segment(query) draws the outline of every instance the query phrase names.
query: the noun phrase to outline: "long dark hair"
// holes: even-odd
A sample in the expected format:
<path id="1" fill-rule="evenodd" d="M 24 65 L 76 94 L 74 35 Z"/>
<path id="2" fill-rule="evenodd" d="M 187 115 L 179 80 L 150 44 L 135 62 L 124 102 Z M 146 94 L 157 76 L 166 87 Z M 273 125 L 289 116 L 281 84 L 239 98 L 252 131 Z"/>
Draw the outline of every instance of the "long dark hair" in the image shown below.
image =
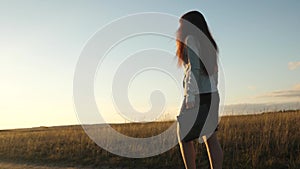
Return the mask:
<path id="1" fill-rule="evenodd" d="M 182 66 L 183 62 L 187 64 L 188 60 L 186 54 L 186 44 L 183 42 L 185 38 L 189 35 L 196 37 L 196 41 L 199 36 L 197 35 L 193 35 L 194 32 L 189 32 L 188 25 L 185 24 L 186 21 L 190 22 L 203 32 L 210 41 L 211 43 L 214 47 L 216 52 L 218 52 L 218 47 L 210 32 L 206 21 L 203 15 L 198 11 L 191 11 L 189 12 L 184 14 L 180 19 L 180 25 L 177 31 L 177 38 L 176 43 L 177 49 L 176 53 L 178 60 L 178 66 Z M 211 58 L 207 58 L 208 56 L 205 56 L 201 58 L 204 59 L 209 60 L 208 64 L 205 64 L 205 68 L 204 72 L 208 75 L 212 74 L 218 70 L 217 61 L 217 54 L 213 55 L 209 56 Z"/>

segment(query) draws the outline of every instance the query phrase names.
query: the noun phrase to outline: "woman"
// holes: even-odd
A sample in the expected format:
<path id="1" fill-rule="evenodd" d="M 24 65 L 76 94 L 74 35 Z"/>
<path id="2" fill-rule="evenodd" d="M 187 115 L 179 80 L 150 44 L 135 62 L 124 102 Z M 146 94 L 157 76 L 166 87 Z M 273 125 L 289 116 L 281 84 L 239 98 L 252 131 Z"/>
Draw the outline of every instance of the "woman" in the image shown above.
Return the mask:
<path id="1" fill-rule="evenodd" d="M 196 116 L 194 120 L 197 125 L 193 125 L 191 129 L 186 133 L 182 132 L 182 128 L 187 124 L 179 120 L 178 131 L 179 144 L 182 156 L 186 169 L 196 169 L 196 164 L 195 160 L 196 156 L 193 140 L 199 138 L 203 138 L 209 155 L 209 159 L 211 168 L 218 169 L 222 168 L 223 157 L 223 153 L 216 134 L 217 128 L 217 123 L 216 118 L 210 118 L 213 117 L 218 117 L 219 105 L 219 96 L 217 87 L 218 79 L 218 71 L 217 58 L 218 48 L 216 43 L 211 35 L 204 17 L 199 11 L 190 11 L 182 16 L 180 19 L 180 25 L 177 32 L 177 51 L 178 65 L 183 66 L 185 71 L 184 83 L 184 99 L 179 117 L 185 113 L 191 113 L 193 109 L 196 111 Z M 215 127 L 212 131 L 204 129 L 211 123 Z M 206 105 L 207 109 L 203 109 Z M 210 119 L 214 119 L 211 122 Z"/>

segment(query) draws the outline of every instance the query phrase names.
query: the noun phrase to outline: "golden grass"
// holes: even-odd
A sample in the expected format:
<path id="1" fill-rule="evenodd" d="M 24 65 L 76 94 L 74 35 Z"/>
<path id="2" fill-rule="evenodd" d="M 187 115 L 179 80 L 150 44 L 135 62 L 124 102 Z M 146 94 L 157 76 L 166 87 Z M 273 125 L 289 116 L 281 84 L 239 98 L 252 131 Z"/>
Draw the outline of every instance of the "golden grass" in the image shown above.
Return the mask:
<path id="1" fill-rule="evenodd" d="M 27 161 L 33 163 L 49 163 L 57 165 L 70 166 L 84 166 L 95 167 L 108 166 L 112 168 L 122 167 L 131 168 L 183 168 L 183 164 L 181 158 L 178 146 L 164 153 L 154 157 L 139 159 L 132 159 L 116 156 L 98 147 L 85 133 L 80 126 L 61 126 L 59 127 L 44 127 L 28 129 L 8 130 L 0 131 L 0 161 Z M 218 136 L 224 151 L 224 168 L 233 169 L 246 169 L 254 168 L 260 169 L 271 168 L 282 169 L 286 168 L 293 169 L 300 169 L 300 111 L 290 111 L 286 112 L 266 113 L 258 115 L 232 116 L 222 117 L 218 134 Z M 116 130 L 127 135 L 135 137 L 147 137 L 158 134 L 170 126 L 174 122 L 157 122 L 159 123 L 137 124 L 118 124 L 112 125 Z M 204 145 L 196 143 L 197 153 L 197 161 L 200 168 L 208 168 L 208 161 Z"/>

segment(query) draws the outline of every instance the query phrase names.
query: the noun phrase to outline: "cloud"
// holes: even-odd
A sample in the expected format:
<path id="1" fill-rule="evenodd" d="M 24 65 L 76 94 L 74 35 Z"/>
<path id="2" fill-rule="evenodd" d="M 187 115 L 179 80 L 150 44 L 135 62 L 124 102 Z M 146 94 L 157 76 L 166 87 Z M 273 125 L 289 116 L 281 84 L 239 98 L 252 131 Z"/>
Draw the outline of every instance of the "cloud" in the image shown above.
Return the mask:
<path id="1" fill-rule="evenodd" d="M 276 91 L 269 93 L 270 97 L 286 97 L 284 98 L 289 97 L 300 97 L 300 90 L 283 90 L 281 91 Z"/>
<path id="2" fill-rule="evenodd" d="M 267 93 L 257 96 L 257 98 L 268 98 L 272 97 L 279 98 L 300 98 L 300 84 L 295 85 L 292 89 L 285 90 L 282 90 L 274 91 Z"/>
<path id="3" fill-rule="evenodd" d="M 293 89 L 298 90 L 300 90 L 300 83 L 298 84 L 296 84 L 293 88 Z"/>
<path id="4" fill-rule="evenodd" d="M 246 87 L 250 90 L 256 90 L 258 88 L 255 86 L 251 85 Z"/>
<path id="5" fill-rule="evenodd" d="M 282 110 L 299 110 L 300 108 L 300 102 L 299 102 L 295 102 L 274 103 L 266 103 L 248 104 L 240 104 L 226 105 L 224 111 L 221 112 L 221 115 L 234 115 L 249 114 L 253 114 L 265 112 L 279 111 Z"/>
<path id="6" fill-rule="evenodd" d="M 298 68 L 299 66 L 300 68 L 300 62 L 289 62 L 288 65 L 289 70 L 294 70 Z"/>
<path id="7" fill-rule="evenodd" d="M 252 96 L 253 97 L 248 97 L 247 100 L 242 100 L 244 101 L 237 104 L 235 104 L 225 105 L 225 108 L 221 114 L 224 115 L 248 114 L 265 112 L 283 110 L 292 110 L 300 109 L 300 83 L 298 83 L 290 88 L 282 90 L 278 90 L 264 93 Z M 248 86 L 249 89 L 253 87 Z"/>

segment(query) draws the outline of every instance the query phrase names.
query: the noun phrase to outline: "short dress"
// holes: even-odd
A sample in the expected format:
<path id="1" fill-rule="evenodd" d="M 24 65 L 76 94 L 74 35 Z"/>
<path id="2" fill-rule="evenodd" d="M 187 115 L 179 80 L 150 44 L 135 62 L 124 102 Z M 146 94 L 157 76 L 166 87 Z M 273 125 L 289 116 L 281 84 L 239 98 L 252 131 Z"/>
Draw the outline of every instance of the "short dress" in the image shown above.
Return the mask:
<path id="1" fill-rule="evenodd" d="M 205 135 L 205 136 L 209 137 L 212 133 L 218 130 L 219 104 L 220 100 L 219 93 L 217 87 L 218 80 L 218 76 L 217 72 L 214 74 L 209 76 L 201 72 L 203 64 L 199 58 L 200 50 L 196 43 L 197 43 L 193 37 L 189 35 L 186 39 L 187 49 L 188 63 L 185 64 L 185 76 L 183 81 L 184 93 L 184 99 L 180 111 L 179 115 L 177 117 L 179 125 L 179 133 L 181 141 L 186 142 L 196 139 Z M 186 113 L 195 113 L 194 120 L 191 122 L 183 122 L 178 119 Z M 183 132 L 182 126 L 186 126 L 186 124 L 180 124 L 183 123 L 191 123 L 191 128 L 187 132 Z M 195 104 L 194 108 L 186 109 L 186 102 L 189 102 L 194 100 Z"/>

